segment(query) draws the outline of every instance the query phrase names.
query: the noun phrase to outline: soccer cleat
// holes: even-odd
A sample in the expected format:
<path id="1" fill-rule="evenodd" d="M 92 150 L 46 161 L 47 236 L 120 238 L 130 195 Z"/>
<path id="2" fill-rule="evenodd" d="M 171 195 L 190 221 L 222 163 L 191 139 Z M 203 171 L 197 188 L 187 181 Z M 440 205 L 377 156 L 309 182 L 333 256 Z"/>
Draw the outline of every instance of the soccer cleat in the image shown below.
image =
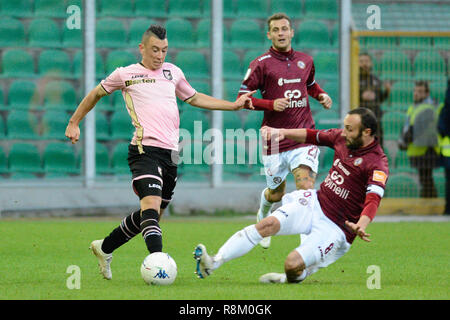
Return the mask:
<path id="1" fill-rule="evenodd" d="M 271 242 L 271 238 L 270 236 L 268 237 L 264 237 L 259 243 L 264 249 L 268 249 L 270 246 Z M 258 222 L 264 218 L 262 211 L 259 209 L 257 213 L 257 222 Z"/>
<path id="2" fill-rule="evenodd" d="M 198 244 L 193 253 L 194 254 L 194 258 L 197 262 L 196 269 L 195 273 L 197 274 L 198 278 L 203 279 L 210 275 L 212 273 L 213 261 L 213 257 L 209 256 L 204 245 L 202 244 Z"/>
<path id="3" fill-rule="evenodd" d="M 110 265 L 113 257 L 112 254 L 107 254 L 102 251 L 101 246 L 102 248 L 103 239 L 101 240 L 94 240 L 89 247 L 97 258 L 98 260 L 98 264 L 100 272 L 103 276 L 105 279 L 109 280 L 112 278 L 112 274 Z"/>
<path id="4" fill-rule="evenodd" d="M 264 283 L 285 283 L 286 281 L 286 274 L 282 273 L 268 273 L 263 275 L 259 278 L 259 282 Z"/>

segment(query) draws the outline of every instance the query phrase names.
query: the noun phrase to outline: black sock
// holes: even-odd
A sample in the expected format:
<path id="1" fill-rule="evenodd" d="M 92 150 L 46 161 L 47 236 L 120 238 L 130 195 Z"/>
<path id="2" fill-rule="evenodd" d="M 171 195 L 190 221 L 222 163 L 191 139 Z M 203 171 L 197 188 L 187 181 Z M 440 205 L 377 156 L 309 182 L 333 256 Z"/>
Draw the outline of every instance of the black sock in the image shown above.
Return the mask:
<path id="1" fill-rule="evenodd" d="M 103 252 L 108 254 L 111 253 L 136 235 L 140 233 L 140 210 L 139 210 L 132 213 L 123 219 L 119 226 L 112 231 L 104 240 L 101 248 Z"/>
<path id="2" fill-rule="evenodd" d="M 159 219 L 159 215 L 157 211 L 153 209 L 148 209 L 141 212 L 141 221 L 140 226 L 142 235 L 145 241 L 147 248 L 150 253 L 157 252 L 162 252 L 162 233 L 160 227 L 158 223 Z"/>

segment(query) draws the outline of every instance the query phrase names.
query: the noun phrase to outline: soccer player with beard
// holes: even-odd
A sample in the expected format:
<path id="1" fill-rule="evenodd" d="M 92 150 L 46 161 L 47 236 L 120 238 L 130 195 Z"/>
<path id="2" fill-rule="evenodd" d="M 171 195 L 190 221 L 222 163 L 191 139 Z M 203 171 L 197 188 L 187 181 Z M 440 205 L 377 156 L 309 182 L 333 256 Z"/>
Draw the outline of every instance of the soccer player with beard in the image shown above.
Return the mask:
<path id="1" fill-rule="evenodd" d="M 255 90 L 260 90 L 263 99 L 252 98 L 252 102 L 255 109 L 265 111 L 262 125 L 277 128 L 303 128 L 314 129 L 315 126 L 309 104 L 308 95 L 319 101 L 325 109 L 331 108 L 332 100 L 320 87 L 315 81 L 315 69 L 312 57 L 304 53 L 293 50 L 291 44 L 294 33 L 290 18 L 282 13 L 276 13 L 267 19 L 268 27 L 267 37 L 273 42 L 271 48 L 265 53 L 252 61 L 239 91 L 239 95 Z M 262 191 L 257 218 L 258 222 L 270 213 L 273 203 L 280 201 L 285 193 L 286 185 L 285 180 L 290 171 L 295 176 L 296 189 L 308 189 L 313 188 L 318 168 L 319 149 L 315 146 L 290 139 L 281 140 L 277 150 L 268 147 L 263 156 L 267 187 Z M 268 248 L 270 244 L 270 238 L 266 238 L 260 243 L 263 248 Z"/>
<path id="2" fill-rule="evenodd" d="M 306 277 L 331 264 L 344 255 L 349 250 L 354 238 L 358 236 L 365 241 L 370 241 L 366 228 L 375 216 L 389 175 L 388 161 L 376 136 L 377 122 L 373 112 L 365 108 L 357 108 L 349 112 L 345 118 L 343 129 L 318 130 L 310 129 L 282 129 L 263 127 L 261 132 L 265 140 L 275 144 L 287 138 L 303 143 L 308 143 L 333 148 L 335 152 L 333 164 L 327 177 L 318 190 L 298 190 L 285 195 L 281 207 L 255 225 L 248 226 L 230 237 L 214 256 L 208 255 L 205 245 L 200 244 L 195 248 L 194 257 L 197 261 L 196 272 L 200 278 L 205 278 L 224 263 L 248 253 L 264 237 L 276 235 L 306 234 L 306 239 L 297 248 L 290 252 L 285 261 L 284 267 L 285 273 L 269 273 L 260 277 L 260 283 L 297 283 L 303 281 Z"/>

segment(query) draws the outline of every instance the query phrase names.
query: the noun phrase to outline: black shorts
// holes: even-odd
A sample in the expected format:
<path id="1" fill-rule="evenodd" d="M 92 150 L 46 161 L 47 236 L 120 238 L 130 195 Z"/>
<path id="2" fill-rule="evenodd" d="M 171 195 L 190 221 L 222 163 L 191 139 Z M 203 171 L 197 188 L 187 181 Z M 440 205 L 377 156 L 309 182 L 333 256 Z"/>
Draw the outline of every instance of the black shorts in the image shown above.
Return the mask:
<path id="1" fill-rule="evenodd" d="M 172 198 L 177 179 L 177 164 L 173 162 L 174 151 L 150 146 L 144 146 L 144 153 L 140 154 L 137 146 L 129 144 L 128 152 L 128 162 L 132 175 L 132 183 L 133 189 L 140 199 L 149 196 L 160 196 L 162 199 L 161 208 L 166 208 Z"/>

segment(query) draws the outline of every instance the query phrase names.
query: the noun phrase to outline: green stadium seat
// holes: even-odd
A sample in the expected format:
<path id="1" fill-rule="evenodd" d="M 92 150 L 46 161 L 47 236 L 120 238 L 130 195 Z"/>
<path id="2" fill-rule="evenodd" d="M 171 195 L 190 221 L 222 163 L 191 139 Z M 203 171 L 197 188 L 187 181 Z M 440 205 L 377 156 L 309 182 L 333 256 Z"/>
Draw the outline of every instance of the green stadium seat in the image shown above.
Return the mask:
<path id="1" fill-rule="evenodd" d="M 120 111 L 115 111 L 111 117 L 110 124 L 111 135 L 111 139 L 124 140 L 128 140 L 130 141 L 133 135 L 135 129 L 132 123 L 130 116 L 126 110 Z"/>
<path id="2" fill-rule="evenodd" d="M 35 76 L 34 67 L 34 61 L 32 55 L 28 51 L 19 49 L 8 49 L 3 52 L 2 61 L 2 67 L 3 71 L 2 73 L 2 77 L 13 78 L 31 78 Z"/>
<path id="3" fill-rule="evenodd" d="M 107 76 L 113 72 L 116 68 L 128 66 L 128 65 L 137 63 L 137 61 L 136 56 L 132 53 L 128 51 L 122 50 L 111 50 L 108 54 L 105 62 L 105 66 L 106 76 Z"/>
<path id="4" fill-rule="evenodd" d="M 407 80 L 411 78 L 412 74 L 412 66 L 410 61 L 407 55 L 400 51 L 391 51 L 393 52 L 386 51 L 381 58 L 379 62 L 380 66 L 380 78 L 383 80 Z"/>
<path id="5" fill-rule="evenodd" d="M 315 79 L 324 79 L 329 80 L 336 81 L 339 75 L 339 55 L 337 52 L 329 51 L 320 51 L 314 56 L 315 74 Z"/>
<path id="6" fill-rule="evenodd" d="M 432 82 L 429 84 L 430 92 L 431 97 L 435 99 L 438 103 L 440 103 L 444 102 L 447 86 L 446 82 L 444 81 L 435 81 L 437 82 Z"/>
<path id="7" fill-rule="evenodd" d="M 100 143 L 96 143 L 96 172 L 99 174 L 108 174 L 112 173 L 112 170 L 110 164 L 110 160 L 108 148 L 104 144 Z"/>
<path id="8" fill-rule="evenodd" d="M 135 16 L 152 17 L 161 19 L 163 18 L 167 18 L 168 15 L 167 10 L 166 0 L 135 0 Z"/>
<path id="9" fill-rule="evenodd" d="M 398 174 L 393 174 L 390 176 L 386 186 L 386 192 L 385 197 L 390 198 L 415 198 L 419 197 L 419 188 L 415 179 L 409 175 L 404 173 L 400 173 Z"/>
<path id="10" fill-rule="evenodd" d="M 176 48 L 192 48 L 196 46 L 196 41 L 194 35 L 192 24 L 189 20 L 181 18 L 171 18 L 166 21 L 165 27 L 167 31 L 167 38 L 170 46 Z"/>
<path id="11" fill-rule="evenodd" d="M 415 80 L 441 81 L 446 81 L 446 63 L 444 59 L 438 52 L 432 51 L 423 51 L 418 53 L 414 59 L 414 66 Z"/>
<path id="12" fill-rule="evenodd" d="M 98 4 L 99 14 L 100 17 L 133 17 L 135 16 L 132 4 L 130 1 L 116 0 L 97 0 Z"/>
<path id="13" fill-rule="evenodd" d="M 248 112 L 247 116 L 244 122 L 244 129 L 246 130 L 250 129 L 255 130 L 258 132 L 261 127 L 264 115 L 264 112 L 260 111 L 251 111 L 249 112 Z"/>
<path id="14" fill-rule="evenodd" d="M 7 0 L 0 0 L 0 7 L 1 9 L 0 14 L 3 16 L 9 17 L 24 18 L 28 18 L 33 16 L 33 6 L 31 0 L 17 0 L 13 1 Z"/>
<path id="15" fill-rule="evenodd" d="M 4 96 L 3 89 L 0 85 L 0 111 L 5 110 L 7 110 L 7 108 L 4 102 Z"/>
<path id="16" fill-rule="evenodd" d="M 36 84 L 32 81 L 28 80 L 16 80 L 11 83 L 8 94 L 8 109 L 15 110 L 26 109 L 24 110 L 33 109 L 39 109 L 39 94 L 37 90 Z"/>
<path id="17" fill-rule="evenodd" d="M 106 117 L 103 113 L 99 112 L 96 112 L 95 118 L 96 124 L 96 139 L 100 141 L 103 141 L 110 140 L 111 136 L 109 123 Z M 128 138 L 132 138 L 129 135 Z"/>
<path id="18" fill-rule="evenodd" d="M 57 50 L 49 49 L 42 51 L 39 57 L 38 64 L 38 72 L 39 76 L 44 77 L 73 78 L 72 69 L 72 64 L 70 59 L 67 53 L 62 50 Z"/>
<path id="19" fill-rule="evenodd" d="M 190 108 L 187 110 L 183 111 L 180 117 L 180 129 L 184 129 L 188 131 L 191 135 L 191 139 L 193 139 L 197 132 L 202 134 L 211 127 L 210 120 L 206 112 L 198 109 Z"/>
<path id="20" fill-rule="evenodd" d="M 192 80 L 194 81 L 190 81 L 191 86 L 198 92 L 208 94 L 206 95 L 211 95 L 211 89 L 209 81 L 204 81 Z"/>
<path id="21" fill-rule="evenodd" d="M 127 34 L 127 30 L 124 24 L 120 19 L 116 18 L 99 18 L 96 23 L 96 46 L 100 48 L 121 48 L 128 47 Z"/>
<path id="22" fill-rule="evenodd" d="M 6 173 L 9 171 L 8 168 L 7 158 L 5 153 L 3 147 L 0 146 L 0 174 Z M 2 119 L 1 121 L 0 119 L 0 127 L 1 125 Z"/>
<path id="23" fill-rule="evenodd" d="M 42 138 L 47 139 L 51 139 L 64 140 L 66 139 L 65 134 L 65 130 L 67 126 L 70 117 L 65 111 L 49 110 L 44 113 L 42 117 L 41 123 L 42 131 Z"/>
<path id="24" fill-rule="evenodd" d="M 38 120 L 35 114 L 31 112 L 20 110 L 13 110 L 9 112 L 6 121 L 7 131 L 7 135 L 8 139 L 20 139 L 35 140 L 40 138 L 39 133 L 39 125 Z"/>
<path id="25" fill-rule="evenodd" d="M 172 17 L 195 18 L 202 18 L 202 12 L 201 1 L 195 0 L 177 0 L 175 1 L 169 1 L 168 10 L 168 14 Z"/>
<path id="26" fill-rule="evenodd" d="M 339 36 L 340 32 L 339 27 L 340 29 L 339 23 L 335 23 L 332 29 L 331 30 L 331 37 L 332 47 L 337 49 L 338 47 L 339 49 Z"/>
<path id="27" fill-rule="evenodd" d="M 362 41 L 364 49 L 395 49 L 397 46 L 397 38 L 395 37 L 381 37 L 373 36 L 371 37 L 362 37 Z"/>
<path id="28" fill-rule="evenodd" d="M 414 49 L 414 50 L 431 48 L 432 44 L 432 38 L 428 37 L 400 37 L 399 40 L 399 47 L 402 49 Z"/>
<path id="29" fill-rule="evenodd" d="M 3 117 L 0 116 L 0 139 L 5 139 L 6 137 L 6 125 L 4 120 Z"/>
<path id="30" fill-rule="evenodd" d="M 250 19 L 235 19 L 232 23 L 230 29 L 230 47 L 238 49 L 255 48 L 262 47 L 264 43 L 263 40 L 263 32 L 261 28 L 258 23 L 254 20 Z"/>
<path id="31" fill-rule="evenodd" d="M 67 48 L 81 48 L 83 44 L 83 36 L 82 29 L 80 28 L 69 29 L 66 25 L 62 29 L 62 47 Z"/>
<path id="32" fill-rule="evenodd" d="M 240 81 L 225 81 L 223 84 L 223 98 L 226 100 L 231 101 L 235 101 L 237 97 L 239 89 L 240 89 L 241 83 Z"/>
<path id="33" fill-rule="evenodd" d="M 435 37 L 434 40 L 434 47 L 438 49 L 449 50 L 450 50 L 450 38 L 448 37 Z"/>
<path id="34" fill-rule="evenodd" d="M 197 36 L 196 48 L 203 48 L 210 47 L 211 45 L 211 41 L 210 37 L 211 31 L 211 20 L 208 18 L 204 18 L 206 19 L 202 19 L 198 22 L 197 27 L 195 33 Z M 225 24 L 223 26 L 223 46 L 225 47 L 229 46 L 229 30 Z"/>
<path id="35" fill-rule="evenodd" d="M 223 145 L 223 173 L 235 173 L 239 174 L 246 173 L 250 173 L 251 171 L 248 165 L 247 154 L 246 150 L 245 145 L 238 143 L 235 141 L 226 141 Z"/>
<path id="36" fill-rule="evenodd" d="M 57 0 L 34 0 L 34 15 L 37 17 L 42 17 L 63 18 L 67 18 L 67 13 L 66 11 L 67 7 L 65 1 Z"/>
<path id="37" fill-rule="evenodd" d="M 49 109 L 64 110 L 71 111 L 75 110 L 78 104 L 77 94 L 73 86 L 69 81 L 50 81 L 45 85 L 44 90 L 44 108 Z"/>
<path id="38" fill-rule="evenodd" d="M 114 173 L 118 175 L 123 175 L 130 174 L 130 170 L 128 164 L 127 157 L 128 159 L 128 147 L 129 143 L 121 142 L 122 143 L 117 143 L 114 147 L 112 151 L 111 165 Z"/>
<path id="39" fill-rule="evenodd" d="M 136 47 L 141 43 L 142 37 L 145 32 L 151 25 L 155 23 L 154 20 L 143 18 L 139 18 L 137 19 L 133 19 L 130 24 L 129 31 L 129 42 L 130 46 L 132 46 Z"/>
<path id="40" fill-rule="evenodd" d="M 338 20 L 338 12 L 339 8 L 336 0 L 316 0 L 314 1 L 305 1 L 305 12 L 306 16 L 310 18 L 325 19 Z"/>
<path id="41" fill-rule="evenodd" d="M 402 111 L 406 112 L 409 106 L 413 103 L 413 99 L 414 83 L 410 81 L 397 81 L 392 85 L 389 98 L 390 108 L 389 110 Z"/>
<path id="42" fill-rule="evenodd" d="M 319 171 L 327 172 L 331 167 L 333 163 L 334 160 L 335 150 L 331 148 L 327 147 L 321 147 L 320 149 L 320 153 L 319 157 L 320 159 L 319 163 L 320 169 Z"/>
<path id="43" fill-rule="evenodd" d="M 294 38 L 298 47 L 305 50 L 310 49 L 325 49 L 330 48 L 331 44 L 329 32 L 327 25 L 319 20 L 307 20 L 300 23 L 296 31 Z"/>
<path id="44" fill-rule="evenodd" d="M 226 18 L 236 18 L 236 12 L 235 5 L 234 1 L 223 1 L 223 17 Z M 203 0 L 203 15 L 206 16 L 211 16 L 211 0 Z"/>
<path id="45" fill-rule="evenodd" d="M 83 52 L 84 51 L 80 50 L 75 53 L 75 54 L 73 58 L 73 73 L 72 73 L 74 78 L 79 79 L 82 77 L 83 73 Z M 102 57 L 98 51 L 97 50 L 95 54 L 96 56 L 96 78 L 99 79 L 103 79 L 105 76 L 105 64 Z"/>
<path id="46" fill-rule="evenodd" d="M 2 17 L 0 20 L 0 47 L 24 47 L 26 44 L 25 31 L 24 26 L 20 20 L 6 17 Z"/>
<path id="47" fill-rule="evenodd" d="M 443 198 L 445 198 L 445 188 L 446 180 L 445 175 L 441 172 L 434 172 L 433 175 L 435 185 L 438 193 L 438 197 Z M 0 173 L 1 171 L 1 160 L 0 161 Z"/>
<path id="48" fill-rule="evenodd" d="M 223 121 L 223 130 L 225 133 L 227 129 L 232 129 L 234 130 L 239 129 L 243 129 L 243 127 L 241 119 L 238 113 L 235 112 L 225 111 L 223 113 L 222 111 Z"/>
<path id="49" fill-rule="evenodd" d="M 340 116 L 338 112 L 333 110 L 321 110 L 323 111 L 319 111 L 314 114 L 313 118 L 315 122 L 316 129 L 321 130 L 336 128 L 340 127 L 341 120 L 340 122 Z"/>
<path id="50" fill-rule="evenodd" d="M 384 113 L 381 121 L 382 123 L 384 139 L 396 141 L 401 137 L 402 129 L 407 117 L 405 112 L 392 111 L 390 112 L 386 112 Z"/>
<path id="51" fill-rule="evenodd" d="M 29 143 L 17 142 L 12 145 L 9 152 L 8 161 L 9 171 L 13 173 L 39 173 L 43 172 L 41 165 L 41 157 L 38 148 L 34 145 Z"/>
<path id="52" fill-rule="evenodd" d="M 241 60 L 237 53 L 231 50 L 224 50 L 223 53 L 223 76 L 225 80 L 230 79 L 243 79 Z"/>
<path id="53" fill-rule="evenodd" d="M 201 52 L 192 50 L 182 50 L 184 51 L 179 51 L 177 55 L 176 54 L 175 64 L 182 69 L 188 81 L 191 79 L 209 79 L 209 66 L 207 61 L 205 57 Z"/>
<path id="54" fill-rule="evenodd" d="M 121 90 L 115 90 L 111 95 L 113 110 L 118 111 L 126 111 L 126 107 L 125 103 Z"/>
<path id="55" fill-rule="evenodd" d="M 244 73 L 246 72 L 251 62 L 268 50 L 262 49 L 248 49 L 245 53 L 242 62 Z"/>
<path id="56" fill-rule="evenodd" d="M 272 14 L 280 12 L 284 12 L 288 14 L 291 19 L 298 19 L 306 17 L 303 13 L 302 6 L 302 1 L 294 0 L 277 0 L 275 1 L 271 1 L 270 15 L 271 14 Z"/>
<path id="57" fill-rule="evenodd" d="M 34 47 L 38 48 L 42 47 L 45 48 L 57 48 L 62 46 L 61 39 L 61 32 L 59 27 L 56 22 L 49 18 L 38 18 L 32 20 L 28 28 L 28 43 L 30 47 Z"/>
<path id="58" fill-rule="evenodd" d="M 266 19 L 268 15 L 268 1 L 252 0 L 236 0 L 236 12 L 238 18 L 251 18 Z"/>
<path id="59" fill-rule="evenodd" d="M 43 154 L 43 166 L 46 173 L 57 173 L 78 174 L 80 171 L 77 166 L 77 162 L 73 146 L 63 142 L 50 142 L 45 148 Z"/>

